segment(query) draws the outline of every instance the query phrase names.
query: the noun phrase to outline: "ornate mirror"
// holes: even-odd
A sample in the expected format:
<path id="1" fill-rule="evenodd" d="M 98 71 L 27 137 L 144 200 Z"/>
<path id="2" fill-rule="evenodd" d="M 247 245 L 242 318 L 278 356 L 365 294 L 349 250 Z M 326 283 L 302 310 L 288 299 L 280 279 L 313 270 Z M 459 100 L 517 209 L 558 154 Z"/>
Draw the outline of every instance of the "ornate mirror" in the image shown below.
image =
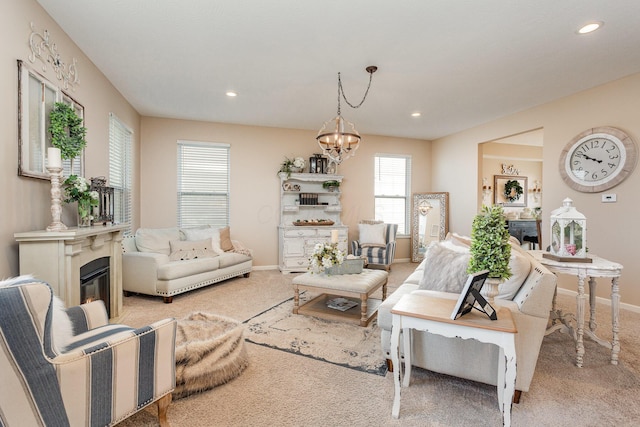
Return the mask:
<path id="1" fill-rule="evenodd" d="M 440 192 L 436 193 L 413 193 L 411 228 L 411 240 L 412 262 L 420 262 L 424 257 L 426 249 L 430 242 L 444 239 L 448 230 L 448 192 Z"/>

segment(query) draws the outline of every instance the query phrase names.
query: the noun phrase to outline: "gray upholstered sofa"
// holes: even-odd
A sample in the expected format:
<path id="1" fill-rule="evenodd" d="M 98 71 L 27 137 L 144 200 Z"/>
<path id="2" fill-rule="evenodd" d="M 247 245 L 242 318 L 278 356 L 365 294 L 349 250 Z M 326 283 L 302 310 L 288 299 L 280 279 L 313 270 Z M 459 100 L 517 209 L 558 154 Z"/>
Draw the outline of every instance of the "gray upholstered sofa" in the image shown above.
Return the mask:
<path id="1" fill-rule="evenodd" d="M 137 230 L 135 236 L 123 238 L 122 275 L 123 289 L 126 295 L 133 293 L 162 296 L 165 303 L 171 303 L 175 295 L 242 275 L 248 278 L 252 268 L 251 251 L 245 248 L 237 241 L 230 239 L 228 227 L 221 229 L 208 226 L 193 228 L 160 228 L 156 229 L 142 228 Z"/>
<path id="2" fill-rule="evenodd" d="M 511 310 L 518 331 L 516 337 L 517 372 L 516 385 L 516 403 L 522 392 L 527 392 L 532 380 L 540 348 L 546 329 L 556 285 L 556 277 L 533 257 L 521 249 L 518 244 L 512 244 L 512 256 L 530 262 L 525 271 L 521 272 L 523 279 L 509 291 L 506 299 L 496 297 L 494 305 L 507 307 Z M 451 339 L 425 332 L 414 331 L 412 337 L 412 364 L 428 370 L 493 385 L 497 385 L 498 349 L 495 345 L 481 343 L 474 340 Z M 381 329 L 381 341 L 383 353 L 390 364 L 390 342 L 392 319 L 391 310 L 403 295 L 410 293 L 419 293 L 451 299 L 458 299 L 459 293 L 419 289 L 420 283 L 433 267 L 427 253 L 425 259 L 397 290 L 392 293 L 378 308 L 378 324 Z"/>

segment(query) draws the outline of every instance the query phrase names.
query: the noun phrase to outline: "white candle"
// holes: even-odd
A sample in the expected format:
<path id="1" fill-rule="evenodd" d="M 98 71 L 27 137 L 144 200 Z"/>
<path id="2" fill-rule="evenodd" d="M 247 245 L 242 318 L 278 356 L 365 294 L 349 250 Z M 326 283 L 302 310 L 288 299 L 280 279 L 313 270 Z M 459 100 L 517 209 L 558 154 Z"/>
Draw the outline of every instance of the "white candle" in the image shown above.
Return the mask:
<path id="1" fill-rule="evenodd" d="M 338 235 L 339 231 L 337 230 L 332 230 L 331 233 L 331 243 L 336 244 L 334 243 L 338 243 Z"/>
<path id="2" fill-rule="evenodd" d="M 61 153 L 59 148 L 51 147 L 50 146 L 47 150 L 47 166 L 50 168 L 61 168 L 62 166 Z"/>

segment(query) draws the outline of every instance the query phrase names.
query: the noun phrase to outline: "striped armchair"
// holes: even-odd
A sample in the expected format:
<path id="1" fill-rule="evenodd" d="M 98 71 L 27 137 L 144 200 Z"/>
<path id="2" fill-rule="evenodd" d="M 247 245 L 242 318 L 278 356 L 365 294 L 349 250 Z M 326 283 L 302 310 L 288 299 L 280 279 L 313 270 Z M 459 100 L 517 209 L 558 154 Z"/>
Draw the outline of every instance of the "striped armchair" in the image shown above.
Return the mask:
<path id="1" fill-rule="evenodd" d="M 22 277 L 0 283 L 0 370 L 2 378 L 0 389 L 0 425 L 5 426 L 103 426 L 115 424 L 152 403 L 157 401 L 160 426 L 168 426 L 166 414 L 175 384 L 175 342 L 176 320 L 166 319 L 138 329 L 109 323 L 103 301 L 97 301 L 66 309 L 54 295 L 49 285 L 29 277 Z"/>
<path id="2" fill-rule="evenodd" d="M 361 232 L 358 240 L 353 240 L 351 243 L 352 254 L 359 257 L 366 257 L 368 264 L 381 265 L 387 270 L 389 270 L 394 259 L 396 246 L 396 237 L 398 226 L 397 224 L 390 224 L 377 221 L 363 221 L 359 224 L 369 225 L 384 224 L 382 240 L 374 244 L 361 240 L 363 237 Z"/>

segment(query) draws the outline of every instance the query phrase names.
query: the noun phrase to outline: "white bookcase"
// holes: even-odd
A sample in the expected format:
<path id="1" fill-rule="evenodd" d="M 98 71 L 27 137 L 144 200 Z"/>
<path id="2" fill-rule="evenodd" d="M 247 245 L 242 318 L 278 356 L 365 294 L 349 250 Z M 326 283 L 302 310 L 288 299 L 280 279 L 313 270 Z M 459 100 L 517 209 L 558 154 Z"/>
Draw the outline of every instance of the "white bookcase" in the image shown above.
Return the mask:
<path id="1" fill-rule="evenodd" d="M 335 181 L 342 182 L 343 177 L 338 175 L 303 173 L 293 173 L 288 177 L 286 173 L 280 173 L 280 193 L 281 197 L 280 222 L 278 227 L 279 243 L 279 268 L 282 273 L 299 272 L 306 272 L 309 264 L 309 258 L 313 251 L 314 246 L 318 243 L 331 242 L 331 230 L 338 230 L 338 247 L 347 254 L 348 227 L 343 225 L 341 219 L 342 206 L 340 200 L 341 193 L 339 188 L 333 191 L 323 188 L 323 183 L 327 181 Z M 313 220 L 324 220 L 333 221 L 333 225 L 321 225 L 311 222 Z M 300 221 L 308 221 L 310 225 L 293 225 Z"/>

